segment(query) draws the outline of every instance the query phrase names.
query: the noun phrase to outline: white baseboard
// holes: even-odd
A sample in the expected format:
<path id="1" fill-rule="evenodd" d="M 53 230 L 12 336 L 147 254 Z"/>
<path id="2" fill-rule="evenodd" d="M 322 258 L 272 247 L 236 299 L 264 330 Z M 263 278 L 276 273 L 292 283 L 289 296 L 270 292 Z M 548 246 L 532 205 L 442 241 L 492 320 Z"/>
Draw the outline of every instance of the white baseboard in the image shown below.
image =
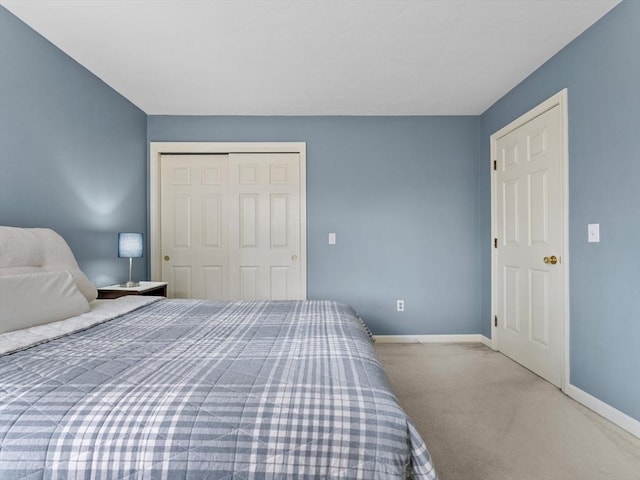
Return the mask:
<path id="1" fill-rule="evenodd" d="M 452 335 L 375 335 L 376 343 L 481 343 L 490 347 L 491 341 L 481 334 L 461 334 L 457 335 Z"/>
<path id="2" fill-rule="evenodd" d="M 578 402 L 635 436 L 640 438 L 640 421 L 631 417 L 573 385 L 570 384 L 565 392 L 569 396 Z"/>

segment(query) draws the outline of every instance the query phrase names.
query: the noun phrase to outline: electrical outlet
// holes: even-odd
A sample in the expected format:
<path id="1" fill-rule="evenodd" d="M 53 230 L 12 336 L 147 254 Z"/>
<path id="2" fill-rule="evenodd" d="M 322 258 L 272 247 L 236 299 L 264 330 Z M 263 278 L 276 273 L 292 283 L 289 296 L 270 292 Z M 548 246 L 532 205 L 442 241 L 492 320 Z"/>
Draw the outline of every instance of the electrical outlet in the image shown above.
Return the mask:
<path id="1" fill-rule="evenodd" d="M 404 310 L 404 300 L 397 300 L 397 311 L 399 312 L 403 312 Z"/>

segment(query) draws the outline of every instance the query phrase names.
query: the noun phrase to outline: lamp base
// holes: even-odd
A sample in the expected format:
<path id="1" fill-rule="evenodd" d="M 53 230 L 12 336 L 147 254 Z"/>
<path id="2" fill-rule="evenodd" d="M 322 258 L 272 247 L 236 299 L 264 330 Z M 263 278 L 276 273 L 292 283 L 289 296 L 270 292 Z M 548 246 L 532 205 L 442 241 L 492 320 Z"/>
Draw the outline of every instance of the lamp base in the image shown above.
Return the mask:
<path id="1" fill-rule="evenodd" d="M 129 281 L 122 283 L 118 286 L 123 287 L 136 287 L 140 286 L 140 282 L 135 281 Z"/>

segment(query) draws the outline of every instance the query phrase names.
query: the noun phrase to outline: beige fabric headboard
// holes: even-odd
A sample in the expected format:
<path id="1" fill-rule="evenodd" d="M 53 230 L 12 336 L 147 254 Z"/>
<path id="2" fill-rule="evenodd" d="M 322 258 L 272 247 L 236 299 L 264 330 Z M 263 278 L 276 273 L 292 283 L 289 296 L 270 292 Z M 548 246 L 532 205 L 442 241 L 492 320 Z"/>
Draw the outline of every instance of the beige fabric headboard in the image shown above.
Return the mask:
<path id="1" fill-rule="evenodd" d="M 10 275 L 30 273 L 58 271 L 68 271 L 72 276 L 79 290 L 89 302 L 97 299 L 97 290 L 80 269 L 69 246 L 63 238 L 53 230 L 46 228 L 25 228 L 0 226 L 0 275 Z"/>

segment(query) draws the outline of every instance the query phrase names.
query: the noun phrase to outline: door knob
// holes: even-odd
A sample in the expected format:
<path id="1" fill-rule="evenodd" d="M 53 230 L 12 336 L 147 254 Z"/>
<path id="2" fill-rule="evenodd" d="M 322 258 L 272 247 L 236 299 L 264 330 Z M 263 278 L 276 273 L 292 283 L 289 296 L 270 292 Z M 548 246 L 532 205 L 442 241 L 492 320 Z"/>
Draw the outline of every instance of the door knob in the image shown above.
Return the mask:
<path id="1" fill-rule="evenodd" d="M 171 258 L 167 255 L 165 255 L 164 258 L 165 261 L 169 261 L 170 259 Z"/>
<path id="2" fill-rule="evenodd" d="M 294 261 L 296 261 L 298 257 L 296 256 L 298 255 L 292 255 L 291 259 Z"/>
<path id="3" fill-rule="evenodd" d="M 550 264 L 555 265 L 558 261 L 557 257 L 556 256 L 553 256 L 549 257 L 544 257 L 544 259 L 543 260 L 545 264 Z"/>

